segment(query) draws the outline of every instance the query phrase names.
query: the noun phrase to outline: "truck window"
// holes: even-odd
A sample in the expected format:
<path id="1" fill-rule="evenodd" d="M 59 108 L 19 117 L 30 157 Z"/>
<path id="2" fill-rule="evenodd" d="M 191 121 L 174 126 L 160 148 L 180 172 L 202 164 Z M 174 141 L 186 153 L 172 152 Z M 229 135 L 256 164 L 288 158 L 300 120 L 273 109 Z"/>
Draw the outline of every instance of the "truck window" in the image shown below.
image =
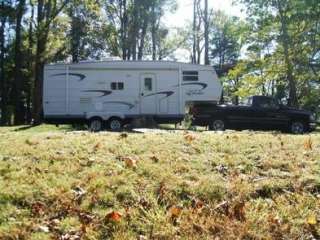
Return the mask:
<path id="1" fill-rule="evenodd" d="M 183 81 L 198 81 L 198 71 L 183 71 Z"/>
<path id="2" fill-rule="evenodd" d="M 248 106 L 252 106 L 252 104 L 253 98 L 251 97 L 247 98 L 246 98 L 241 105 Z"/>
<path id="3" fill-rule="evenodd" d="M 270 98 L 263 98 L 265 99 L 261 99 L 258 104 L 258 107 L 265 108 L 269 108 L 273 109 L 278 108 L 278 104 L 274 99 Z"/>

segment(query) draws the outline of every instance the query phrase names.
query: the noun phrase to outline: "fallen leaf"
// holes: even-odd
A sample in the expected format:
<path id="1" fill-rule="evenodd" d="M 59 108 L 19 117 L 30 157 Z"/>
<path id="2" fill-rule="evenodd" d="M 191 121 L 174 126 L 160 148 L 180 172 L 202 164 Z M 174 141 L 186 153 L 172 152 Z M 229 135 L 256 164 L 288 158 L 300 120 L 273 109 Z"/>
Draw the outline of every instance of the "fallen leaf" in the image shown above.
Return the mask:
<path id="1" fill-rule="evenodd" d="M 38 202 L 33 203 L 31 207 L 31 210 L 34 215 L 40 215 L 44 214 L 45 209 L 46 207 L 44 203 L 38 201 Z"/>
<path id="2" fill-rule="evenodd" d="M 159 161 L 159 158 L 157 156 L 153 155 L 151 158 L 152 161 L 156 163 L 160 162 Z"/>
<path id="3" fill-rule="evenodd" d="M 215 167 L 215 169 L 216 171 L 225 176 L 227 175 L 229 169 L 228 168 L 228 167 L 222 164 L 221 164 Z"/>
<path id="4" fill-rule="evenodd" d="M 162 200 L 164 197 L 166 193 L 167 189 L 164 182 L 162 181 L 160 184 L 158 191 L 158 195 L 160 200 Z"/>
<path id="5" fill-rule="evenodd" d="M 170 215 L 172 219 L 175 219 L 179 217 L 182 211 L 182 207 L 178 206 L 172 206 L 169 210 Z"/>
<path id="6" fill-rule="evenodd" d="M 41 232 L 48 233 L 49 233 L 49 227 L 47 226 L 38 226 L 37 230 Z"/>
<path id="7" fill-rule="evenodd" d="M 186 134 L 184 137 L 186 141 L 188 141 L 190 143 L 196 139 L 196 137 L 194 135 L 190 134 Z"/>
<path id="8" fill-rule="evenodd" d="M 196 199 L 193 199 L 192 204 L 193 208 L 198 210 L 203 208 L 204 206 L 204 202 L 200 200 Z"/>
<path id="9" fill-rule="evenodd" d="M 26 139 L 25 143 L 31 146 L 34 145 L 40 144 L 39 143 L 39 142 L 35 140 Z"/>
<path id="10" fill-rule="evenodd" d="M 229 209 L 230 205 L 228 201 L 223 201 L 214 208 L 215 211 L 218 211 L 226 215 L 230 214 L 229 213 Z"/>
<path id="11" fill-rule="evenodd" d="M 93 149 L 95 153 L 96 152 L 102 147 L 102 145 L 99 141 L 97 144 L 96 143 Z"/>
<path id="12" fill-rule="evenodd" d="M 108 213 L 105 218 L 106 218 L 107 221 L 120 222 L 122 218 L 122 214 L 120 214 L 120 213 L 116 211 L 111 211 L 113 212 Z"/>
<path id="13" fill-rule="evenodd" d="M 205 232 L 204 228 L 200 225 L 195 223 L 193 223 L 193 226 L 194 230 L 200 233 Z"/>
<path id="14" fill-rule="evenodd" d="M 128 137 L 128 134 L 126 133 L 122 133 L 119 135 L 119 139 L 123 139 Z"/>
<path id="15" fill-rule="evenodd" d="M 151 207 L 151 203 L 148 202 L 145 198 L 141 198 L 139 202 L 140 205 L 145 209 L 150 209 Z"/>
<path id="16" fill-rule="evenodd" d="M 82 213 L 84 212 L 80 213 L 79 214 L 79 218 L 80 222 L 84 224 L 88 224 L 93 221 L 94 217 L 95 216 L 93 216 L 88 213 Z"/>
<path id="17" fill-rule="evenodd" d="M 310 136 L 309 138 L 305 140 L 304 145 L 304 149 L 307 150 L 312 150 L 312 140 Z"/>
<path id="18" fill-rule="evenodd" d="M 307 219 L 307 223 L 310 225 L 316 225 L 317 223 L 317 219 L 315 215 L 314 214 L 310 214 L 312 215 L 309 215 Z"/>
<path id="19" fill-rule="evenodd" d="M 148 238 L 147 237 L 143 235 L 139 235 L 138 240 L 147 240 Z"/>
<path id="20" fill-rule="evenodd" d="M 73 192 L 75 196 L 74 201 L 75 199 L 78 203 L 79 205 L 81 202 L 83 197 L 86 193 L 86 191 L 80 187 L 78 186 L 76 187 L 73 189 L 72 188 L 72 192 Z"/>
<path id="21" fill-rule="evenodd" d="M 239 221 L 245 221 L 245 202 L 241 201 L 239 202 L 238 202 L 234 205 L 233 210 L 233 216 Z"/>
<path id="22" fill-rule="evenodd" d="M 63 235 L 62 235 L 60 239 L 63 240 L 80 240 L 81 238 L 80 233 L 74 232 L 70 232 L 72 233 L 67 233 Z"/>
<path id="23" fill-rule="evenodd" d="M 137 160 L 131 157 L 123 157 L 122 160 L 123 161 L 125 162 L 125 166 L 129 168 L 133 168 L 136 167 L 137 163 Z"/>

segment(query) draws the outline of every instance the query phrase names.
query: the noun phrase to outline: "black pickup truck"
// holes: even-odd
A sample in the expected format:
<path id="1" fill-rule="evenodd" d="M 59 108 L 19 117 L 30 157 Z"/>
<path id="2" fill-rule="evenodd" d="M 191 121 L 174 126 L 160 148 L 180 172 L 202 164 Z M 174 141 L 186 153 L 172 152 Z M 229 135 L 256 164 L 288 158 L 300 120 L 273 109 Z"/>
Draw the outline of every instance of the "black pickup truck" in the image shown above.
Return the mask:
<path id="1" fill-rule="evenodd" d="M 238 105 L 218 105 L 206 102 L 195 102 L 190 109 L 193 119 L 192 125 L 209 126 L 209 130 L 222 131 L 227 128 L 236 129 L 255 129 L 276 130 L 274 129 L 290 132 L 296 134 L 302 134 L 314 130 L 317 124 L 315 115 L 308 111 L 285 106 L 279 103 L 273 98 L 265 96 L 252 96 L 247 99 L 244 104 Z"/>

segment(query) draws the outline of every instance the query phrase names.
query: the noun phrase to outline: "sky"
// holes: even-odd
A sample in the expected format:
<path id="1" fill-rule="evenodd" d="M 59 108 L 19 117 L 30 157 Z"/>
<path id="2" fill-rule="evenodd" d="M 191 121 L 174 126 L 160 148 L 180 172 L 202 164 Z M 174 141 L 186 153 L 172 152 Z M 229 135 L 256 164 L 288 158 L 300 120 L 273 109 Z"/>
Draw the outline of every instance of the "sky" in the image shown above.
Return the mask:
<path id="1" fill-rule="evenodd" d="M 168 27 L 181 27 L 185 24 L 186 20 L 191 22 L 193 17 L 192 15 L 193 11 L 193 0 L 177 0 L 178 6 L 178 8 L 176 12 L 172 13 L 167 13 L 165 16 L 165 22 Z M 209 6 L 209 8 L 213 8 L 215 10 L 221 10 L 225 11 L 227 15 L 231 15 L 236 16 L 243 18 L 245 17 L 245 13 L 241 12 L 241 8 L 240 6 L 232 5 L 232 0 L 208 0 Z"/>
<path id="2" fill-rule="evenodd" d="M 169 13 L 165 14 L 164 18 L 164 22 L 166 26 L 172 29 L 176 27 L 182 27 L 186 25 L 186 22 L 192 22 L 193 18 L 193 0 L 177 0 L 178 5 L 178 9 L 173 13 Z M 241 11 L 241 6 L 234 5 L 231 3 L 235 0 L 208 0 L 209 9 L 220 10 L 224 11 L 227 15 L 236 16 L 241 18 L 245 18 L 245 13 Z M 177 49 L 174 54 L 177 61 L 184 62 L 190 62 L 190 54 L 187 50 L 183 49 Z"/>

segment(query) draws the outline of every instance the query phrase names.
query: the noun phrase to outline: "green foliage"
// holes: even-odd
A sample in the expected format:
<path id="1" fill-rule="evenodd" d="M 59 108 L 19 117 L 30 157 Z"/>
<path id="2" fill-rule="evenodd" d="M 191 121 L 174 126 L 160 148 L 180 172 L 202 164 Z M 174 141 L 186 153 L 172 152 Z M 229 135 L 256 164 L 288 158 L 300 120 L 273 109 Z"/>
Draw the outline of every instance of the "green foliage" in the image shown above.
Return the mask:
<path id="1" fill-rule="evenodd" d="M 248 17 L 247 19 L 250 29 L 246 43 L 246 57 L 244 61 L 240 61 L 234 70 L 230 71 L 227 78 L 227 82 L 237 81 L 235 87 L 236 91 L 231 91 L 232 95 L 243 96 L 254 93 L 256 94 L 273 95 L 280 99 L 286 97 L 292 97 L 292 94 L 296 94 L 300 105 L 315 109 L 319 107 L 319 102 L 316 97 L 316 93 L 320 83 L 318 72 L 319 60 L 318 47 L 320 42 L 318 25 L 320 21 L 319 14 L 319 1 L 286 1 L 238 0 L 245 6 Z"/>

